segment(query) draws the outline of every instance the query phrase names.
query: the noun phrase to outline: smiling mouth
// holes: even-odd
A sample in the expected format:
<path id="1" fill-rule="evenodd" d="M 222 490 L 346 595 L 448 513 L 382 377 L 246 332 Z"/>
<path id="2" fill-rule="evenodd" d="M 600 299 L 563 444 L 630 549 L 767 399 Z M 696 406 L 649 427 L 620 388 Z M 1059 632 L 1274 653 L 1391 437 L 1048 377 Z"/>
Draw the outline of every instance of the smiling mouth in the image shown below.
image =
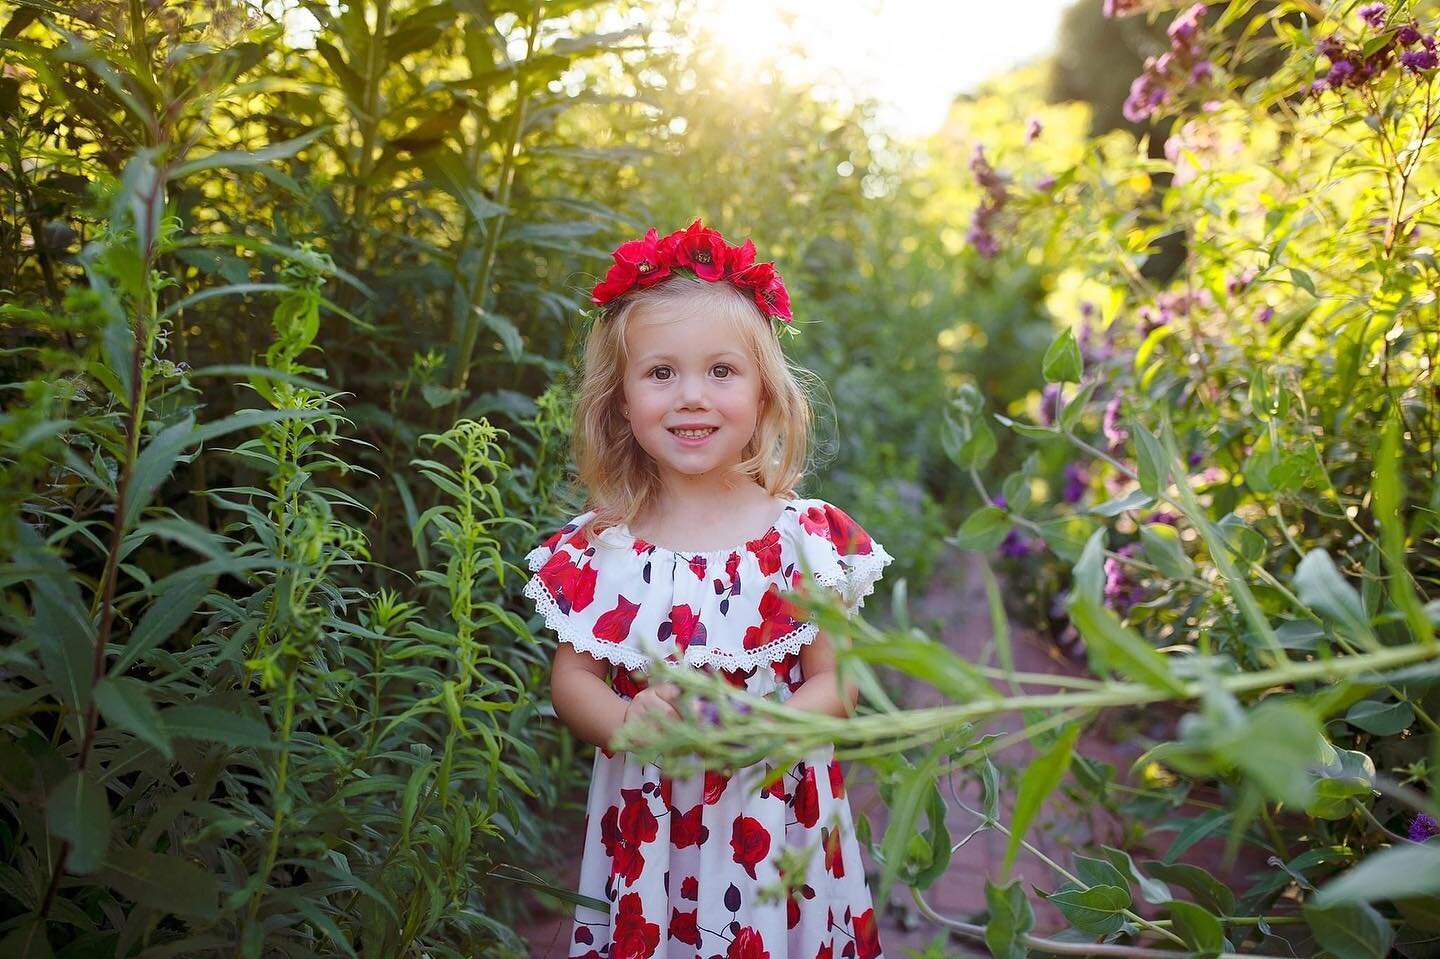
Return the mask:
<path id="1" fill-rule="evenodd" d="M 707 438 L 718 430 L 718 428 L 712 428 L 705 430 L 694 430 L 696 431 L 671 429 L 669 432 L 681 439 L 695 440 Z"/>

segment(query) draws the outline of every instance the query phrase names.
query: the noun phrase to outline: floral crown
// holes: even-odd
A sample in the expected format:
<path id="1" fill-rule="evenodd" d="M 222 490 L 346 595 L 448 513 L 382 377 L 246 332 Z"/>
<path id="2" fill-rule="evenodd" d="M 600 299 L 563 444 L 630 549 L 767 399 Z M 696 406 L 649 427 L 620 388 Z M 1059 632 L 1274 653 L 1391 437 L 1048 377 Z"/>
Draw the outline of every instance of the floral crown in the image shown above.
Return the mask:
<path id="1" fill-rule="evenodd" d="M 739 247 L 728 245 L 719 232 L 702 226 L 699 218 L 688 227 L 660 238 L 653 227 L 643 237 L 623 243 L 612 254 L 615 262 L 604 279 L 593 288 L 590 298 L 594 304 L 602 306 L 638 288 L 648 287 L 682 271 L 710 282 L 726 281 L 749 292 L 765 317 L 782 320 L 791 330 L 792 317 L 788 293 L 772 262 L 755 263 L 756 248 L 749 238 Z"/>

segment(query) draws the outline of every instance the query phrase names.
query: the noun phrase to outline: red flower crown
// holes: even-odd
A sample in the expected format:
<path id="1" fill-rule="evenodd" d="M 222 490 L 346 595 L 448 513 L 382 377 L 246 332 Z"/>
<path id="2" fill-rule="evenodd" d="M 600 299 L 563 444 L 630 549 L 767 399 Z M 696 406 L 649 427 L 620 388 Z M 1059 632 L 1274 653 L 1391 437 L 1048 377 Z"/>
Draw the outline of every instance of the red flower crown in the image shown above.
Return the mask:
<path id="1" fill-rule="evenodd" d="M 750 292 L 755 302 L 765 316 L 791 324 L 792 318 L 788 293 L 772 262 L 755 263 L 756 249 L 750 238 L 740 247 L 729 246 L 718 231 L 702 227 L 700 218 L 687 227 L 660 239 L 655 228 L 650 228 L 643 238 L 624 242 L 612 254 L 615 262 L 604 279 L 592 289 L 591 302 L 602 306 L 638 288 L 648 287 L 664 280 L 678 270 L 686 270 L 701 279 L 711 282 L 727 281 Z"/>

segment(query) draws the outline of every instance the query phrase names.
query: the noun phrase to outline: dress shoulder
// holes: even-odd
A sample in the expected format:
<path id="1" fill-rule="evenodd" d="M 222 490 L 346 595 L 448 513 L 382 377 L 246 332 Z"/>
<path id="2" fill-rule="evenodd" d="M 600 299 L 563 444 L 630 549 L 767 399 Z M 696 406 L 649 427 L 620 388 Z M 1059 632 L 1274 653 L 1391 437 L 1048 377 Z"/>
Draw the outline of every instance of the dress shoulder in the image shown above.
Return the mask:
<path id="1" fill-rule="evenodd" d="M 842 509 L 820 499 L 788 499 L 778 520 L 758 538 L 724 549 L 690 553 L 673 551 L 634 536 L 622 525 L 594 534 L 588 525 L 596 510 L 576 515 L 526 556 L 533 575 L 524 589 L 560 640 L 579 650 L 631 669 L 642 669 L 657 660 L 744 670 L 778 661 L 814 640 L 817 628 L 784 596 L 808 579 L 839 594 L 848 614 L 856 613 L 893 557 Z"/>

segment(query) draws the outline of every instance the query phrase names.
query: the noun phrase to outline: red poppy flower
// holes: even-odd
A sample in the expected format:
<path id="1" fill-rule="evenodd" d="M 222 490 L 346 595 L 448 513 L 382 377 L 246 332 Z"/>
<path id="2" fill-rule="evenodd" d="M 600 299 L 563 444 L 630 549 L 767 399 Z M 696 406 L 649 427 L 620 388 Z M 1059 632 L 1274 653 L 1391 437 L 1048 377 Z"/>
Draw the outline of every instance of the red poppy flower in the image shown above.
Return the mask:
<path id="1" fill-rule="evenodd" d="M 717 802 L 726 789 L 730 777 L 713 770 L 706 770 L 704 778 L 703 803 L 707 805 L 712 805 Z"/>
<path id="2" fill-rule="evenodd" d="M 762 934 L 752 927 L 747 926 L 738 930 L 726 953 L 726 959 L 770 959 L 770 952 L 766 949 Z"/>
<path id="3" fill-rule="evenodd" d="M 812 765 L 806 764 L 804 773 L 795 790 L 793 808 L 799 823 L 807 828 L 813 828 L 819 817 L 819 802 L 815 771 Z"/>
<path id="4" fill-rule="evenodd" d="M 727 274 L 731 276 L 744 272 L 755 262 L 756 254 L 756 248 L 752 240 L 748 238 L 743 244 L 737 247 L 728 247 L 727 252 Z"/>
<path id="5" fill-rule="evenodd" d="M 671 830 L 670 834 L 671 844 L 676 848 L 701 845 L 708 839 L 709 831 L 702 821 L 703 804 L 697 804 L 682 815 L 677 809 L 671 808 Z"/>
<path id="6" fill-rule="evenodd" d="M 822 843 L 824 850 L 824 866 L 827 872 L 837 878 L 845 876 L 840 830 L 822 827 Z"/>
<path id="7" fill-rule="evenodd" d="M 777 317 L 787 322 L 793 318 L 788 294 L 780 274 L 774 268 L 774 264 L 770 262 L 754 264 L 732 277 L 731 281 L 736 285 L 751 291 L 755 302 L 766 316 Z"/>
<path id="8" fill-rule="evenodd" d="M 621 897 L 618 912 L 614 918 L 611 954 L 611 959 L 647 959 L 653 955 L 659 943 L 659 924 L 646 921 L 642 911 L 640 894 L 630 893 Z"/>
<path id="9" fill-rule="evenodd" d="M 639 604 L 631 602 L 622 595 L 618 595 L 615 607 L 601 615 L 597 620 L 592 631 L 595 637 L 607 642 L 618 643 L 622 641 L 628 636 L 633 621 L 639 610 Z"/>
<path id="10" fill-rule="evenodd" d="M 669 937 L 698 948 L 700 944 L 697 910 L 682 912 L 677 909 L 673 909 L 668 932 Z"/>
<path id="11" fill-rule="evenodd" d="M 746 544 L 747 549 L 755 556 L 762 574 L 768 576 L 778 571 L 781 566 L 781 557 L 780 534 L 778 530 L 773 528 L 761 537 Z"/>
<path id="12" fill-rule="evenodd" d="M 669 249 L 662 247 L 656 228 L 650 228 L 643 238 L 622 243 L 612 255 L 618 265 L 627 265 L 634 268 L 638 285 L 644 287 L 657 283 L 670 275 L 672 263 L 668 255 Z"/>
<path id="13" fill-rule="evenodd" d="M 720 233 L 714 230 L 702 227 L 700 218 L 696 220 L 683 231 L 677 231 L 665 239 L 673 253 L 674 265 L 693 270 L 700 278 L 712 282 L 724 278 L 728 263 L 727 246 Z"/>
<path id="14" fill-rule="evenodd" d="M 754 868 L 770 851 L 771 837 L 768 831 L 758 819 L 741 815 L 736 817 L 733 824 L 731 843 L 734 861 L 742 866 L 751 879 L 759 879 Z"/>
<path id="15" fill-rule="evenodd" d="M 857 959 L 875 959 L 881 952 L 878 934 L 878 929 L 872 908 L 854 917 L 853 922 L 854 933 L 857 950 Z"/>

